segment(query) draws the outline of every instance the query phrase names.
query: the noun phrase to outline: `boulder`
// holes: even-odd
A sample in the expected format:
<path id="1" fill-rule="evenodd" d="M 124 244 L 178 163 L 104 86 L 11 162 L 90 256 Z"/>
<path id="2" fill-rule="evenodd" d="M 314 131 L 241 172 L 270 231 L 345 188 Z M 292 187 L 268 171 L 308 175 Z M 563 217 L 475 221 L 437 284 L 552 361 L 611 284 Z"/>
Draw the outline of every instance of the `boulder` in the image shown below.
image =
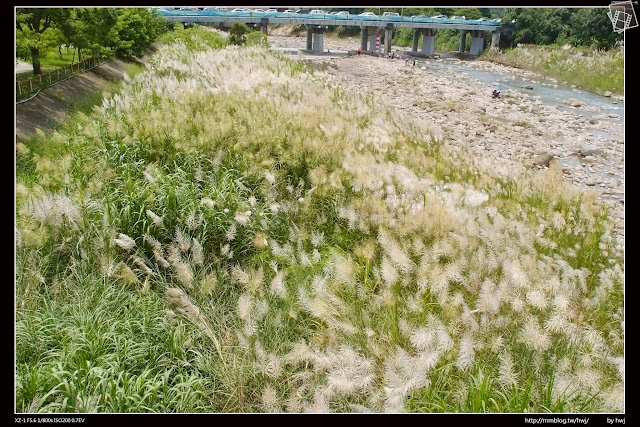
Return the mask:
<path id="1" fill-rule="evenodd" d="M 542 153 L 533 158 L 533 164 L 548 167 L 551 161 L 554 158 L 552 154 L 546 153 Z"/>
<path id="2" fill-rule="evenodd" d="M 569 105 L 573 107 L 579 107 L 584 105 L 585 104 L 581 101 L 575 98 L 569 98 L 565 100 L 564 99 L 563 103 Z"/>
<path id="3" fill-rule="evenodd" d="M 583 156 L 593 156 L 601 154 L 601 150 L 598 148 L 592 145 L 587 144 L 583 144 L 580 149 L 580 154 Z"/>

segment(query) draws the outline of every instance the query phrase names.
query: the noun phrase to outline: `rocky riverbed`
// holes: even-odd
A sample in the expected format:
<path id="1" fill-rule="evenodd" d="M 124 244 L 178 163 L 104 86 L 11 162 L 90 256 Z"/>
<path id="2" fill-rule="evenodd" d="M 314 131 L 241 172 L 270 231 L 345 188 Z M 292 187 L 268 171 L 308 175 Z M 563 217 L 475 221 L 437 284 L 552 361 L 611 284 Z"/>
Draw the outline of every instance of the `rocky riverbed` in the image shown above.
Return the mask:
<path id="1" fill-rule="evenodd" d="M 472 69 L 487 70 L 506 77 L 516 76 L 528 79 L 533 83 L 518 90 L 504 90 L 501 99 L 491 99 L 492 86 L 452 69 L 442 72 L 442 67 L 435 71 L 429 61 L 440 61 L 438 65 L 461 60 L 454 58 L 424 60 L 415 66 L 407 65 L 404 61 L 366 55 L 339 56 L 306 56 L 305 59 L 324 62 L 326 71 L 334 76 L 333 80 L 349 90 L 372 95 L 385 104 L 392 106 L 425 123 L 433 132 L 435 136 L 449 144 L 466 147 L 474 155 L 544 171 L 552 161 L 557 162 L 566 180 L 587 191 L 595 191 L 601 201 L 609 206 L 619 244 L 624 248 L 624 128 L 622 115 L 609 112 L 606 108 L 589 106 L 575 98 L 564 99 L 561 106 L 546 105 L 537 98 L 534 88 L 542 77 L 533 73 L 485 61 L 464 61 Z M 353 51 L 359 48 L 359 38 L 337 40 L 324 37 L 324 48 L 335 51 Z M 307 38 L 299 37 L 269 36 L 269 42 L 276 47 L 303 47 Z M 624 97 L 612 95 L 605 101 L 623 106 Z"/>

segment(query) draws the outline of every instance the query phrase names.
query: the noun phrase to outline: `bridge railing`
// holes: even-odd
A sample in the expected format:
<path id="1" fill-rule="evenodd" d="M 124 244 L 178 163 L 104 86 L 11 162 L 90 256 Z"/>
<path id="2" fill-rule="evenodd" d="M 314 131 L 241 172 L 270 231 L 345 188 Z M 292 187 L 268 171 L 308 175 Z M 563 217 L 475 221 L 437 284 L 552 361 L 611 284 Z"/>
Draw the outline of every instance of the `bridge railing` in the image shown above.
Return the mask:
<path id="1" fill-rule="evenodd" d="M 334 19 L 360 21 L 413 22 L 416 23 L 457 24 L 493 26 L 499 26 L 501 23 L 488 20 L 449 19 L 434 18 L 428 17 L 385 16 L 373 16 L 351 15 L 313 14 L 288 13 L 280 12 L 240 12 L 209 10 L 174 10 L 158 9 L 158 12 L 163 15 L 192 17 L 205 16 L 236 17 L 243 18 L 271 17 L 274 18 L 290 18 L 295 17 L 309 19 Z"/>

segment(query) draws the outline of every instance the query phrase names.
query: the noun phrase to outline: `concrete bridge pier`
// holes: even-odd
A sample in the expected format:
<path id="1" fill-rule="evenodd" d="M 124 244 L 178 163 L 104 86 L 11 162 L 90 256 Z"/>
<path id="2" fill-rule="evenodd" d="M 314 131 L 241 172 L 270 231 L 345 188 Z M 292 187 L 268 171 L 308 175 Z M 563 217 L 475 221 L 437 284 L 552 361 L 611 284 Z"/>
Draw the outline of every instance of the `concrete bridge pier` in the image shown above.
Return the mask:
<path id="1" fill-rule="evenodd" d="M 499 48 L 500 35 L 501 35 L 500 31 L 496 31 L 492 33 L 491 47 L 494 48 Z"/>
<path id="2" fill-rule="evenodd" d="M 322 53 L 323 51 L 323 29 L 320 27 L 318 27 L 314 29 L 313 33 L 313 51 L 316 53 Z"/>
<path id="3" fill-rule="evenodd" d="M 362 52 L 366 52 L 368 50 L 367 49 L 368 27 L 361 27 L 361 46 L 360 48 Z"/>
<path id="4" fill-rule="evenodd" d="M 324 27 L 315 25 L 305 25 L 306 29 L 306 50 L 316 53 L 323 53 L 323 35 Z"/>
<path id="5" fill-rule="evenodd" d="M 306 25 L 306 50 L 310 51 L 312 50 L 313 30 L 312 26 L 308 25 Z"/>
<path id="6" fill-rule="evenodd" d="M 423 36 L 423 43 L 421 53 L 425 56 L 433 56 L 435 52 L 435 36 L 437 32 L 437 29 L 432 29 L 428 28 L 422 30 Z"/>
<path id="7" fill-rule="evenodd" d="M 381 49 L 380 49 L 376 52 L 376 44 L 380 29 L 376 27 L 372 27 L 370 33 L 370 40 L 369 51 L 372 53 L 376 53 L 380 53 Z"/>
<path id="8" fill-rule="evenodd" d="M 459 53 L 463 53 L 465 52 L 466 42 L 467 31 L 465 30 L 461 30 L 461 38 L 459 46 Z"/>
<path id="9" fill-rule="evenodd" d="M 261 31 L 266 35 L 268 35 L 268 18 L 261 18 L 260 27 L 261 27 Z"/>
<path id="10" fill-rule="evenodd" d="M 413 52 L 417 52 L 418 46 L 419 37 L 421 33 L 420 29 L 413 29 L 412 49 L 410 50 Z"/>
<path id="11" fill-rule="evenodd" d="M 481 53 L 484 49 L 484 31 L 473 30 L 471 31 L 472 39 L 471 45 L 469 53 L 472 55 L 477 55 Z"/>
<path id="12" fill-rule="evenodd" d="M 387 55 L 391 52 L 391 48 L 393 33 L 393 25 L 394 24 L 390 23 L 386 25 L 385 34 L 385 48 L 384 52 L 386 56 Z"/>

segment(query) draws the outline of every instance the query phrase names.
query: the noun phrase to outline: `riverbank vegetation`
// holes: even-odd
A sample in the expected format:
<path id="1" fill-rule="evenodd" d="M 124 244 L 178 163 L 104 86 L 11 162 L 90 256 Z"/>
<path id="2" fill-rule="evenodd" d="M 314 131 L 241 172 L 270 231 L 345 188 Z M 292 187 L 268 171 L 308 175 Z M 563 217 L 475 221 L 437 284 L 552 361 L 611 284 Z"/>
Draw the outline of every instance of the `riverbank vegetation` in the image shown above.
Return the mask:
<path id="1" fill-rule="evenodd" d="M 585 90 L 596 93 L 603 94 L 608 91 L 620 95 L 624 94 L 624 77 L 625 65 L 624 50 L 620 49 L 603 50 L 590 48 L 576 48 L 569 45 L 558 46 L 554 45 L 545 46 L 527 45 L 521 45 L 515 48 L 504 50 L 491 49 L 483 53 L 481 59 L 532 71 L 559 81 L 566 84 L 573 84 Z"/>
<path id="2" fill-rule="evenodd" d="M 616 247 L 606 209 L 590 194 L 565 186 L 553 167 L 544 175 L 502 167 L 439 142 L 418 124 L 372 99 L 336 86 L 328 76 L 264 48 L 228 45 L 223 35 L 206 27 L 195 27 L 166 38 L 145 69 L 130 77 L 88 114 L 79 113 L 56 132 L 16 145 L 16 412 L 624 412 L 624 252 Z"/>

